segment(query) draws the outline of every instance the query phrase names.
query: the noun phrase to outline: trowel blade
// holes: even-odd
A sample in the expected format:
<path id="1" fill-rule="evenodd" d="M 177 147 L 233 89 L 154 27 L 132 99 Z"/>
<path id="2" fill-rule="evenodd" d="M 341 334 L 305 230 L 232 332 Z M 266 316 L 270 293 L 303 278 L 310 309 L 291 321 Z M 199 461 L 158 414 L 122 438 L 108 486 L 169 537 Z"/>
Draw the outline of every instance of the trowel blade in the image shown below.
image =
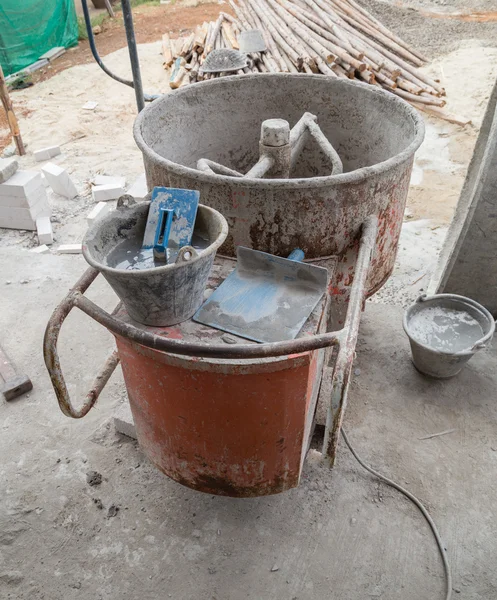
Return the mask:
<path id="1" fill-rule="evenodd" d="M 264 52 L 267 48 L 261 31 L 257 29 L 252 29 L 254 30 L 241 31 L 238 37 L 238 40 L 240 51 L 246 54 L 257 52 Z"/>
<path id="2" fill-rule="evenodd" d="M 258 342 L 273 342 L 295 338 L 327 289 L 328 272 L 326 268 L 299 262 L 243 247 L 237 247 L 237 267 L 214 292 L 193 317 L 194 321 Z"/>

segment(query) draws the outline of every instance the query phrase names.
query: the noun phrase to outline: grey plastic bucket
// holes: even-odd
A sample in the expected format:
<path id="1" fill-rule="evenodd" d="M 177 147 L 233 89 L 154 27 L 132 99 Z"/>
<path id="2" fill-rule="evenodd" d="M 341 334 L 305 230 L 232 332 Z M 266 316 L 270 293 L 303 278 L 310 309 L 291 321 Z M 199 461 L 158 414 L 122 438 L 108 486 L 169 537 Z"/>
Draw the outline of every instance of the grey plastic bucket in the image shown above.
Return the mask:
<path id="1" fill-rule="evenodd" d="M 492 339 L 495 329 L 495 322 L 489 311 L 480 304 L 469 298 L 453 294 L 441 294 L 432 296 L 422 296 L 406 310 L 403 323 L 405 331 L 409 338 L 414 366 L 423 374 L 436 378 L 449 378 L 459 373 L 463 367 L 472 357 L 478 351 L 488 346 Z M 463 311 L 478 322 L 482 330 L 482 337 L 474 341 L 469 348 L 456 352 L 444 351 L 431 347 L 416 337 L 413 326 L 413 319 L 421 312 L 434 307 L 451 310 Z"/>
<path id="2" fill-rule="evenodd" d="M 204 292 L 217 250 L 228 236 L 228 226 L 226 220 L 218 211 L 203 205 L 199 205 L 194 231 L 210 241 L 210 245 L 185 262 L 138 270 L 125 270 L 109 267 L 106 263 L 106 258 L 114 248 L 125 240 L 135 238 L 142 239 L 148 214 L 149 201 L 129 206 L 122 206 L 93 224 L 88 231 L 83 242 L 83 255 L 89 264 L 100 271 L 124 304 L 130 317 L 141 324 L 156 326 L 170 326 L 189 319 L 202 304 Z"/>

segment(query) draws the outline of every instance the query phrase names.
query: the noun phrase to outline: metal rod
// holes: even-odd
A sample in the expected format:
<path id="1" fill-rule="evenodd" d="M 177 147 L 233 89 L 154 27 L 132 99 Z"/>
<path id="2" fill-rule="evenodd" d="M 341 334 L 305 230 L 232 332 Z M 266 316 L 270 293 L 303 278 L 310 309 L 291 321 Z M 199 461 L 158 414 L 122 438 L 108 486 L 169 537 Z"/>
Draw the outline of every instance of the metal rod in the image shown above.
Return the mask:
<path id="1" fill-rule="evenodd" d="M 199 159 L 197 163 L 197 169 L 205 172 L 222 174 L 237 177 L 243 177 L 243 174 L 236 171 L 216 162 L 212 161 L 208 159 Z"/>
<path id="2" fill-rule="evenodd" d="M 130 0 L 121 0 L 121 4 L 123 12 L 123 16 L 131 65 L 135 93 L 138 112 L 142 111 L 145 105 L 138 55 L 133 23 L 132 11 L 131 9 Z"/>
<path id="3" fill-rule="evenodd" d="M 350 375 L 354 357 L 362 311 L 367 292 L 366 284 L 368 278 L 372 255 L 375 245 L 378 227 L 378 218 L 373 215 L 367 218 L 363 225 L 360 245 L 355 266 L 354 279 L 352 283 L 347 311 L 343 330 L 344 334 L 339 347 L 333 372 L 332 393 L 327 409 L 327 415 L 322 450 L 323 455 L 327 455 L 334 462 L 344 412 L 346 407 L 348 390 L 350 382 Z"/>
<path id="4" fill-rule="evenodd" d="M 311 135 L 318 144 L 322 150 L 332 163 L 332 170 L 331 174 L 335 175 L 343 173 L 343 164 L 337 152 L 327 138 L 326 138 L 318 124 L 313 121 L 307 120 L 306 125 Z"/>
<path id="5" fill-rule="evenodd" d="M 151 349 L 182 355 L 210 358 L 235 359 L 243 359 L 264 358 L 296 354 L 319 349 L 338 344 L 343 331 L 325 333 L 286 341 L 259 344 L 221 345 L 201 344 L 170 339 L 145 331 L 114 317 L 92 302 L 81 293 L 77 292 L 73 296 L 74 305 L 115 334 Z"/>
<path id="6" fill-rule="evenodd" d="M 56 309 L 50 319 L 45 332 L 43 347 L 45 363 L 50 375 L 52 383 L 61 411 L 67 416 L 74 418 L 81 418 L 86 415 L 96 402 L 100 394 L 119 362 L 117 351 L 113 351 L 98 374 L 81 407 L 77 410 L 72 406 L 68 390 L 63 375 L 57 350 L 57 343 L 60 330 L 65 319 L 74 306 L 74 293 L 84 293 L 98 275 L 98 270 L 90 268 L 83 275 Z"/>

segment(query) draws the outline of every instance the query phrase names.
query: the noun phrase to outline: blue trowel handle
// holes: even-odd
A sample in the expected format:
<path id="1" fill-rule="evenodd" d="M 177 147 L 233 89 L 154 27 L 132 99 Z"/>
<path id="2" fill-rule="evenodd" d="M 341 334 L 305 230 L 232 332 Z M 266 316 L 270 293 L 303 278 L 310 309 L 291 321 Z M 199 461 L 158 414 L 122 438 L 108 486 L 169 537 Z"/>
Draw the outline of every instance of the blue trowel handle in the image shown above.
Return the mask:
<path id="1" fill-rule="evenodd" d="M 301 249 L 297 248 L 296 248 L 289 254 L 287 258 L 294 261 L 298 262 L 302 262 L 304 258 L 305 254 L 304 253 Z"/>
<path id="2" fill-rule="evenodd" d="M 154 243 L 154 253 L 161 256 L 165 255 L 166 248 L 168 247 L 168 243 L 175 210 L 171 208 L 160 207 L 158 220 Z"/>

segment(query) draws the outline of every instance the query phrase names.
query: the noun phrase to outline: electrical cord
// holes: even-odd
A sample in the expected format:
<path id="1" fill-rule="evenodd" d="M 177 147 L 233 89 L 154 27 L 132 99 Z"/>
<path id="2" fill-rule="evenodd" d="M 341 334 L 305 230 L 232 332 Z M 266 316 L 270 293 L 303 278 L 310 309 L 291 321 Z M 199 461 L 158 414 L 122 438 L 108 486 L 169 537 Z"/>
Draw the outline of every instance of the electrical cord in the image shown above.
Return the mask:
<path id="1" fill-rule="evenodd" d="M 446 551 L 435 523 L 425 507 L 414 495 L 400 485 L 379 473 L 365 463 L 359 456 L 352 446 L 343 428 L 341 430 L 343 438 L 348 448 L 354 457 L 361 466 L 370 473 L 391 487 L 399 491 L 417 506 L 428 523 L 432 531 L 440 553 L 443 564 L 445 576 L 446 590 L 445 600 L 451 600 L 452 594 L 452 579 L 450 566 Z"/>
<path id="2" fill-rule="evenodd" d="M 87 1 L 88 0 L 81 0 L 86 29 L 87 31 L 89 44 L 93 57 L 102 70 L 108 75 L 115 80 L 134 89 L 135 87 L 134 82 L 131 80 L 124 79 L 115 74 L 106 67 L 98 53 L 95 43 Z M 152 101 L 160 97 L 159 95 L 152 95 L 144 93 L 143 96 L 145 101 Z"/>

